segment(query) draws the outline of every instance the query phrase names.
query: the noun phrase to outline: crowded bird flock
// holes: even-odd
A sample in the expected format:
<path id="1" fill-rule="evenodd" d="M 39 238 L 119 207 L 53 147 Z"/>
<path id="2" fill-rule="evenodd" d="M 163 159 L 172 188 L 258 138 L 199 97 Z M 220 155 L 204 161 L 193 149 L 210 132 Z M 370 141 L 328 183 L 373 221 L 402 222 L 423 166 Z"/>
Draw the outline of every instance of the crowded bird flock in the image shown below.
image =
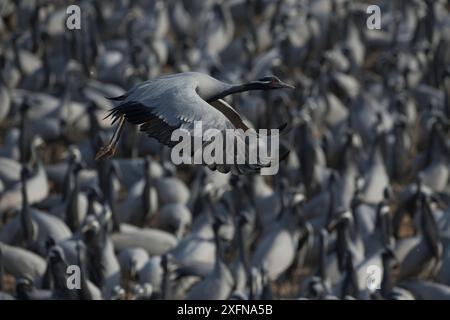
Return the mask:
<path id="1" fill-rule="evenodd" d="M 0 299 L 437 299 L 450 299 L 450 27 L 449 2 L 440 0 L 390 1 L 306 0 L 78 1 L 5 0 L 0 2 Z M 247 91 L 220 98 L 223 103 L 235 110 L 250 128 L 275 128 L 287 123 L 289 128 L 281 137 L 281 146 L 290 151 L 275 176 L 266 176 L 242 171 L 223 173 L 203 165 L 173 165 L 170 149 L 158 140 L 158 131 L 142 132 L 145 113 L 139 108 L 134 114 L 123 108 L 122 135 L 106 158 L 95 156 L 110 139 L 118 125 L 105 118 L 117 103 L 106 98 L 126 96 L 129 89 L 161 75 L 208 75 L 227 84 L 275 81 L 296 89 Z M 187 113 L 198 104 L 181 94 L 176 105 L 160 100 L 160 110 L 175 110 Z M 80 7 L 80 29 L 67 28 L 68 6 L 75 4 Z M 380 7 L 381 29 L 369 28 L 367 7 L 374 4 Z M 158 90 L 178 90 L 176 80 L 162 83 Z M 191 78 L 186 77 L 182 85 L 190 86 Z M 206 112 L 201 116 L 213 118 L 214 114 Z"/>

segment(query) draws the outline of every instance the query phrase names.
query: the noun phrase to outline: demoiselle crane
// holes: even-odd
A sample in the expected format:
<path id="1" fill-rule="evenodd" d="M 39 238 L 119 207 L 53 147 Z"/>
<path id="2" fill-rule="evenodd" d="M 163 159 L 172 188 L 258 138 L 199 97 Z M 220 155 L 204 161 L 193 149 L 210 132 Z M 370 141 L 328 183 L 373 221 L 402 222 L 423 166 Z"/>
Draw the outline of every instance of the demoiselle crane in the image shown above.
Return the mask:
<path id="1" fill-rule="evenodd" d="M 110 99 L 120 102 L 118 106 L 114 107 L 108 117 L 112 117 L 113 122 L 120 121 L 109 143 L 99 150 L 95 159 L 101 159 L 114 155 L 118 141 L 121 135 L 126 121 L 136 125 L 141 125 L 140 130 L 167 146 L 172 147 L 176 144 L 171 138 L 172 133 L 179 128 L 190 131 L 194 130 L 194 122 L 201 121 L 203 125 L 203 130 L 216 129 L 223 132 L 227 129 L 241 129 L 245 131 L 250 128 L 243 121 L 239 114 L 230 106 L 222 98 L 234 93 L 253 90 L 270 90 L 282 88 L 294 88 L 273 76 L 268 76 L 255 81 L 237 85 L 233 85 L 222 82 L 208 75 L 196 72 L 187 72 L 163 76 L 142 83 L 136 86 L 123 95 Z M 233 168 L 216 164 L 212 166 L 222 172 L 228 172 L 234 169 L 239 173 L 247 173 L 258 172 L 261 168 L 261 164 L 252 165 L 246 164 Z"/>

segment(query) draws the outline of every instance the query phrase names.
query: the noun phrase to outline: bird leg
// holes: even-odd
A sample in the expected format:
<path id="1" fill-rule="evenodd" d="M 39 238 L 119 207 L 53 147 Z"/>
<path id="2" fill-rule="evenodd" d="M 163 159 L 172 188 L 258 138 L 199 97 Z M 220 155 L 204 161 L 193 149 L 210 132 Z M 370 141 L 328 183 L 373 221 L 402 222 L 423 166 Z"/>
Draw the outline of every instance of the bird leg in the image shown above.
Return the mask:
<path id="1" fill-rule="evenodd" d="M 118 143 L 124 127 L 125 121 L 126 120 L 124 116 L 125 115 L 121 115 L 118 126 L 114 132 L 110 140 L 107 144 L 100 148 L 95 157 L 95 160 L 106 159 L 111 157 L 116 153 L 117 145 Z"/>

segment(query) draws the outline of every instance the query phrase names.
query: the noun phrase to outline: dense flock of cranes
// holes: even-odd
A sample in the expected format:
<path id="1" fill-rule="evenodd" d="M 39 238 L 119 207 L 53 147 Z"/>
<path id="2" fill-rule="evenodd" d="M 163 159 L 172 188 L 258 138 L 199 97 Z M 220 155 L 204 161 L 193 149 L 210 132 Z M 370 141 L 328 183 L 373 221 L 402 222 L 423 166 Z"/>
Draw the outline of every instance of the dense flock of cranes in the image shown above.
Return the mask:
<path id="1" fill-rule="evenodd" d="M 81 30 L 68 30 L 65 23 L 69 1 L 5 0 L 0 11 L 0 299 L 434 299 L 450 299 L 450 20 L 448 0 L 374 1 L 381 9 L 381 30 L 367 29 L 366 2 L 345 0 L 151 0 L 77 1 L 81 12 Z M 253 128 L 274 128 L 287 122 L 290 128 L 280 141 L 290 152 L 275 176 L 227 174 L 199 165 L 174 166 L 160 133 L 163 125 L 144 126 L 155 117 L 155 109 L 164 123 L 180 125 L 178 116 L 207 119 L 213 127 L 230 120 L 231 113 Z M 114 128 L 104 119 L 113 106 L 122 126 L 121 139 L 114 142 L 97 158 L 117 152 L 113 158 L 95 160 L 96 153 L 113 135 Z M 81 268 L 80 290 L 67 287 L 67 268 L 73 264 Z M 246 90 L 226 83 L 246 83 L 245 89 L 269 89 L 282 86 L 295 86 L 294 90 Z M 211 104 L 219 99 L 223 109 Z M 154 139 L 138 132 L 145 129 Z M 170 90 L 179 90 L 176 100 Z M 117 103 L 106 98 L 121 97 Z"/>

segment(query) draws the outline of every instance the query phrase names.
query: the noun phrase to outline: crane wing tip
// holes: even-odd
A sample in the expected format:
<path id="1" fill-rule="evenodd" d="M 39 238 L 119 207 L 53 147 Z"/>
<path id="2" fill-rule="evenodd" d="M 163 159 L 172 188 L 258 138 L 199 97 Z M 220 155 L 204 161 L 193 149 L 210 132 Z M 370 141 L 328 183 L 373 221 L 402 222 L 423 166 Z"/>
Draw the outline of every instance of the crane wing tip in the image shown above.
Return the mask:
<path id="1" fill-rule="evenodd" d="M 104 97 L 107 99 L 113 101 L 120 101 L 124 100 L 127 96 L 125 94 L 115 97 Z"/>

